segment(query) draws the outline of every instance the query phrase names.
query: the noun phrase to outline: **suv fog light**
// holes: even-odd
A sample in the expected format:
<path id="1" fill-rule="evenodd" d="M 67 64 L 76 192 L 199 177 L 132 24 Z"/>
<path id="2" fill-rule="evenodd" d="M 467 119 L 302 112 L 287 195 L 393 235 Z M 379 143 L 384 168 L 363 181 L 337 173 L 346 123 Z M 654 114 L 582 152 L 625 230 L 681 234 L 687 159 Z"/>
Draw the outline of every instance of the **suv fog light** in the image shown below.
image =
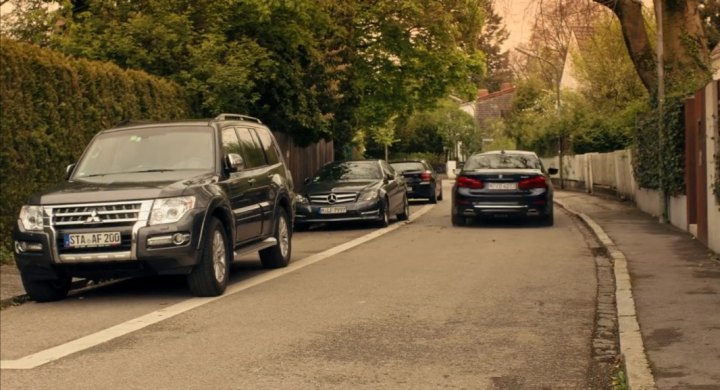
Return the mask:
<path id="1" fill-rule="evenodd" d="M 178 245 L 182 245 L 186 243 L 190 240 L 190 234 L 186 233 L 175 233 L 172 238 L 173 244 Z"/>
<path id="2" fill-rule="evenodd" d="M 173 239 L 172 236 L 168 235 L 163 235 L 165 236 L 159 236 L 151 237 L 147 239 L 147 243 L 148 247 L 153 247 L 166 246 L 171 245 Z"/>
<path id="3" fill-rule="evenodd" d="M 28 252 L 42 252 L 43 248 L 41 243 L 31 242 L 19 241 L 15 241 L 15 249 L 17 254 Z"/>

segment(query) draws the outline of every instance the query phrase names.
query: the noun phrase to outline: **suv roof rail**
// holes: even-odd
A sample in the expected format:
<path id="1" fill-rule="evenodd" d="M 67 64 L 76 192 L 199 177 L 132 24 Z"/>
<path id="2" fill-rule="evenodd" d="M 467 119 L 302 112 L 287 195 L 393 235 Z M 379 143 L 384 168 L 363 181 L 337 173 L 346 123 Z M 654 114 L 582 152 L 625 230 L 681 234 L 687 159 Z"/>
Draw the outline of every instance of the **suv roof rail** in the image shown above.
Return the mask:
<path id="1" fill-rule="evenodd" d="M 117 123 L 114 127 L 119 127 L 136 125 L 143 124 L 151 123 L 151 121 L 147 120 L 126 119 L 124 119 Z"/>
<path id="2" fill-rule="evenodd" d="M 239 114 L 227 113 L 222 113 L 213 119 L 216 120 L 239 120 L 250 121 L 255 122 L 259 124 L 263 123 L 257 118 L 249 116 Z"/>

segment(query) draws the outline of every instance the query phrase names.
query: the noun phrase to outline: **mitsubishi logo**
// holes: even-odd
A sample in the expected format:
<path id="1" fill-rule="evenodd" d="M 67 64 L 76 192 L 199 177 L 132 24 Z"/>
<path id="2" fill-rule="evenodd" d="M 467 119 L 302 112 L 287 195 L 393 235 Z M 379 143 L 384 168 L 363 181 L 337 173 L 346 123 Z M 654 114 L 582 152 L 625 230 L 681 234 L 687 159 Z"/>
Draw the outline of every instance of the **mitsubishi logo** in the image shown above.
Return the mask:
<path id="1" fill-rule="evenodd" d="M 85 223 L 89 224 L 92 223 L 101 223 L 102 221 L 103 220 L 99 217 L 96 209 L 92 209 L 90 216 L 86 219 Z"/>
<path id="2" fill-rule="evenodd" d="M 336 195 L 334 193 L 330 193 L 327 198 L 327 202 L 330 204 L 332 204 L 336 203 L 337 199 Z"/>

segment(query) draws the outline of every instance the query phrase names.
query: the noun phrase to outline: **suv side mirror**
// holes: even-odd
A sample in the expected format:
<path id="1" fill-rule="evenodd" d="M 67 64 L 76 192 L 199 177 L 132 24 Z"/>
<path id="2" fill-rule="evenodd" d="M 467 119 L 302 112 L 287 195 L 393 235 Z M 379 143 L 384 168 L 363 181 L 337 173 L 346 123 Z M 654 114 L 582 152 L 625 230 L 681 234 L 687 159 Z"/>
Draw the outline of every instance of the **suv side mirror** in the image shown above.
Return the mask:
<path id="1" fill-rule="evenodd" d="M 548 172 L 550 175 L 554 175 L 558 173 L 559 172 L 558 168 L 553 167 L 549 167 L 551 168 L 548 168 Z"/>
<path id="2" fill-rule="evenodd" d="M 241 170 L 245 168 L 244 159 L 238 154 L 234 153 L 230 153 L 226 155 L 226 161 L 229 172 L 235 172 Z"/>
<path id="3" fill-rule="evenodd" d="M 75 162 L 71 164 L 69 164 L 66 168 L 65 180 L 69 180 L 69 179 L 73 172 L 76 166 Z"/>

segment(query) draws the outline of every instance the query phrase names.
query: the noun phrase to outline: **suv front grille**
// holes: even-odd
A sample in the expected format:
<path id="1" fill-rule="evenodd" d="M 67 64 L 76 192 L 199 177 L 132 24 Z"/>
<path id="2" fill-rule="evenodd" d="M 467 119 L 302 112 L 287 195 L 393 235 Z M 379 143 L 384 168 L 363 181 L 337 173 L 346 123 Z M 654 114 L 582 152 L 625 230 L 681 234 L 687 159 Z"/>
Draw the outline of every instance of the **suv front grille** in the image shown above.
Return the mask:
<path id="1" fill-rule="evenodd" d="M 61 206 L 52 209 L 52 225 L 62 227 L 78 227 L 92 225 L 112 224 L 119 225 L 131 225 L 138 220 L 141 209 L 142 202 L 135 202 L 131 203 L 122 203 L 102 204 Z"/>
<path id="2" fill-rule="evenodd" d="M 357 193 L 353 192 L 354 193 L 334 193 L 316 194 L 308 196 L 312 204 L 335 204 L 355 202 L 357 197 Z"/>

